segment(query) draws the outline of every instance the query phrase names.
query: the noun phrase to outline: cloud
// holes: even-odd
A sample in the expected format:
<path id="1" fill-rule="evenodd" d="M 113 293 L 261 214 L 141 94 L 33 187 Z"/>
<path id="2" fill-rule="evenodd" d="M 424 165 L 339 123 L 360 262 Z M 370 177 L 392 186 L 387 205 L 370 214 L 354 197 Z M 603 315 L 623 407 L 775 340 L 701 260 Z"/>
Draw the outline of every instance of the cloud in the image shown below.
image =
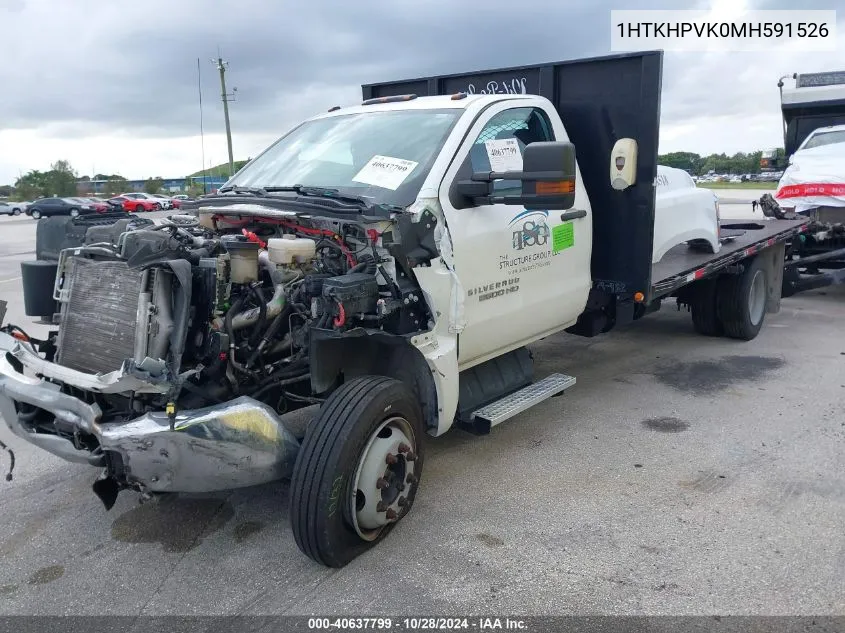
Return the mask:
<path id="1" fill-rule="evenodd" d="M 104 0 L 0 0 L 5 64 L 0 65 L 0 182 L 13 181 L 20 171 L 45 168 L 57 158 L 67 158 L 83 174 L 92 166 L 131 177 L 178 175 L 195 171 L 200 152 L 198 92 L 202 90 L 206 154 L 219 163 L 226 159 L 219 77 L 211 59 L 220 51 L 228 63 L 227 89 L 237 88 L 237 100 L 230 105 L 236 159 L 255 154 L 298 121 L 331 106 L 358 101 L 361 83 L 606 54 L 610 46 L 610 9 L 625 3 L 611 0 L 506 0 L 458 3 L 451 0 L 375 0 L 275 3 L 264 0 L 149 0 L 144 3 L 108 2 Z M 837 65 L 836 55 L 803 54 L 773 46 L 771 53 L 667 53 L 665 57 L 661 150 L 724 151 L 750 150 L 779 143 L 780 130 L 776 83 L 780 74 L 827 69 Z M 755 8 L 793 8 L 788 2 L 759 0 Z M 679 8 L 677 0 L 664 0 L 635 8 Z M 690 9 L 715 6 L 703 0 L 685 3 Z M 742 6 L 741 2 L 717 0 L 717 6 Z M 827 8 L 811 0 L 801 8 Z"/>

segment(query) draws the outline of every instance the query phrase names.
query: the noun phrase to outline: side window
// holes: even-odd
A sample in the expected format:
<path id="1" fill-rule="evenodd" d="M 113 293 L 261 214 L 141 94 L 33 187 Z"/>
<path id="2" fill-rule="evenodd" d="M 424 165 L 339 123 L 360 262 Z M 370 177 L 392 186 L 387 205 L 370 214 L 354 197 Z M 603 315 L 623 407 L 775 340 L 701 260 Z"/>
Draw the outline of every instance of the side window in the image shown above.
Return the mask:
<path id="1" fill-rule="evenodd" d="M 494 116 L 485 126 L 475 141 L 470 151 L 470 158 L 472 166 L 474 172 L 487 172 L 492 171 L 485 141 L 516 138 L 521 154 L 529 143 L 555 140 L 551 125 L 546 115 L 541 109 L 530 107 L 525 107 L 506 110 Z M 512 194 L 519 193 L 521 186 L 520 181 L 506 180 L 499 180 L 494 182 L 493 190 L 501 194 Z"/>

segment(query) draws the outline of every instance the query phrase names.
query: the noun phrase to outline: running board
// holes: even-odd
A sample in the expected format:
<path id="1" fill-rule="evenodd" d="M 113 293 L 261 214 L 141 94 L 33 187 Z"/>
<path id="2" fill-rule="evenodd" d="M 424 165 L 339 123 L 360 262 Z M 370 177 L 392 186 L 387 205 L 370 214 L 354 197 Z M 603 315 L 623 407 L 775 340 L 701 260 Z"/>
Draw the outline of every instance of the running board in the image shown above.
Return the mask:
<path id="1" fill-rule="evenodd" d="M 471 422 L 476 431 L 480 433 L 489 433 L 490 428 L 558 394 L 575 385 L 576 381 L 575 377 L 562 374 L 551 374 L 545 378 L 516 391 L 473 412 L 471 416 Z"/>

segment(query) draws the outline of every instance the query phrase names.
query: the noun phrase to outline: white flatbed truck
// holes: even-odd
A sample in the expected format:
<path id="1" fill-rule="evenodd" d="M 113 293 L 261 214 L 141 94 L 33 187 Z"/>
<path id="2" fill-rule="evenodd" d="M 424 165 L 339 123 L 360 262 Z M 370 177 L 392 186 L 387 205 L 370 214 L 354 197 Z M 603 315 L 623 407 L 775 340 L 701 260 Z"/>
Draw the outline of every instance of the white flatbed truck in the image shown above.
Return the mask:
<path id="1" fill-rule="evenodd" d="M 291 476 L 291 526 L 300 550 L 323 565 L 342 566 L 379 541 L 409 512 L 422 477 L 425 434 L 439 436 L 457 424 L 481 433 L 575 384 L 575 377 L 555 373 L 536 381 L 527 345 L 560 331 L 592 337 L 653 312 L 669 297 L 690 306 L 697 331 L 750 341 L 758 334 L 766 312 L 779 309 L 784 242 L 800 233 L 804 221 L 722 222 L 723 247 L 715 255 L 679 245 L 652 264 L 662 52 L 651 52 L 364 86 L 363 104 L 333 109 L 299 125 L 240 171 L 219 192 L 194 204 L 195 217 L 157 227 L 128 227 L 118 235 L 93 226 L 74 243 L 64 242 L 55 262 L 39 264 L 56 283 L 45 296 L 42 283 L 25 287 L 26 303 L 56 314 L 59 329 L 40 342 L 12 324 L 0 336 L 7 353 L 0 360 L 0 413 L 14 433 L 52 453 L 100 468 L 95 490 L 109 508 L 124 488 L 149 495 L 237 488 Z M 301 428 L 290 420 L 308 404 L 314 411 Z M 87 220 L 66 220 L 72 228 Z"/>

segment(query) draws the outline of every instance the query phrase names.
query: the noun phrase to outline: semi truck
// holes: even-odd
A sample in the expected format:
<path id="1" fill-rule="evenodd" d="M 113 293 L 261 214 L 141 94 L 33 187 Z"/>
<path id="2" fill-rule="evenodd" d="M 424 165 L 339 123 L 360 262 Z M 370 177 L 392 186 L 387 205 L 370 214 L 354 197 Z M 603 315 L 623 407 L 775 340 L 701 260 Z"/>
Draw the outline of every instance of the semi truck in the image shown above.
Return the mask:
<path id="1" fill-rule="evenodd" d="M 654 260 L 655 207 L 662 178 L 656 166 L 663 53 L 657 51 L 366 85 L 359 105 L 333 108 L 301 123 L 240 170 L 217 193 L 195 202 L 192 212 L 151 225 L 83 226 L 80 219 L 66 219 L 66 228 L 28 274 L 48 280 L 23 288 L 30 311 L 59 326 L 38 340 L 16 325 L 4 325 L 0 363 L 0 414 L 14 434 L 56 455 L 100 469 L 93 489 L 109 509 L 122 489 L 149 495 L 230 489 L 291 478 L 290 519 L 294 539 L 303 553 L 325 566 L 341 567 L 383 539 L 410 511 L 422 480 L 426 441 L 458 426 L 479 434 L 576 385 L 576 377 L 559 373 L 535 377 L 530 344 L 558 332 L 595 337 L 656 311 L 668 300 L 689 308 L 696 332 L 748 341 L 757 337 L 767 312 L 779 310 L 784 244 L 801 233 L 805 219 L 756 222 L 719 220 L 717 248 L 690 237 Z"/>

